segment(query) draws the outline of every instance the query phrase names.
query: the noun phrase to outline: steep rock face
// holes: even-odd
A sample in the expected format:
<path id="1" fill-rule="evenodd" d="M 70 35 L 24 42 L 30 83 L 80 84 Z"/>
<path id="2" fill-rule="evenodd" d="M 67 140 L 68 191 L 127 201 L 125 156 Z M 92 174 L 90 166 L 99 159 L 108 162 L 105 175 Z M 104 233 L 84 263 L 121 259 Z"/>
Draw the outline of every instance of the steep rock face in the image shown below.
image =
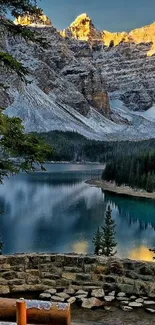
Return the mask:
<path id="1" fill-rule="evenodd" d="M 70 37 L 84 41 L 88 41 L 91 42 L 97 40 L 101 40 L 101 32 L 96 29 L 89 16 L 85 13 L 77 17 L 73 23 L 66 29 L 60 32 L 63 37 Z"/>
<path id="2" fill-rule="evenodd" d="M 111 96 L 111 98 L 120 99 L 132 110 L 145 111 L 153 105 L 155 98 L 155 56 L 149 57 L 147 54 L 151 47 L 153 43 L 142 43 L 138 44 L 132 43 L 122 43 L 116 47 L 110 48 L 104 48 L 94 53 L 95 61 L 96 66 L 101 69 L 103 76 L 107 83 L 107 88 Z"/>
<path id="3" fill-rule="evenodd" d="M 60 35 L 53 26 L 48 27 L 44 26 L 43 28 L 39 27 L 39 29 L 31 27 L 31 30 L 37 32 L 47 39 L 49 45 L 47 49 L 45 49 L 35 43 L 27 42 L 19 37 L 14 37 L 7 34 L 7 31 L 3 31 L 3 37 L 1 40 L 1 50 L 3 51 L 7 50 L 11 54 L 18 60 L 24 64 L 29 70 L 30 74 L 29 78 L 35 81 L 42 91 L 49 96 L 55 96 L 55 100 L 60 103 L 68 105 L 72 107 L 85 117 L 90 112 L 90 108 L 93 107 L 102 114 L 107 115 L 109 112 L 109 101 L 105 83 L 102 75 L 98 68 L 94 66 L 93 62 L 81 62 L 75 57 L 73 52 L 69 47 L 66 41 Z M 14 94 L 16 90 L 20 91 L 19 85 L 13 86 L 11 75 L 9 75 L 7 81 L 14 89 Z M 1 98 L 1 106 L 6 107 L 7 105 L 5 97 L 5 93 L 3 90 L 3 95 Z M 2 73 L 2 82 L 5 78 Z M 7 104 L 11 104 L 9 100 Z"/>
<path id="4" fill-rule="evenodd" d="M 107 89 L 111 96 L 112 99 L 121 99 L 128 107 L 134 111 L 144 111 L 148 109 L 154 104 L 155 96 L 154 82 L 155 74 L 154 62 L 155 44 L 155 23 L 134 30 L 129 32 L 113 33 L 106 31 L 97 31 L 88 15 L 85 14 L 78 17 L 66 30 L 62 32 L 62 35 L 66 37 L 70 48 L 78 59 L 93 62 L 95 66 L 101 73 L 107 85 Z M 76 42 L 72 40 L 74 39 L 78 40 Z M 87 43 L 83 41 L 84 39 Z"/>

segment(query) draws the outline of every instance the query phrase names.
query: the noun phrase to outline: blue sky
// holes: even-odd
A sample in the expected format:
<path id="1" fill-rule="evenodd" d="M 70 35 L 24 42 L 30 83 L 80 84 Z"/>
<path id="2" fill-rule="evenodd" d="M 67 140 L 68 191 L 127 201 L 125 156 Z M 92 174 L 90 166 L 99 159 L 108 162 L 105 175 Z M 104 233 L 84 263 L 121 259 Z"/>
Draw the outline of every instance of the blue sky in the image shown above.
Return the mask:
<path id="1" fill-rule="evenodd" d="M 102 30 L 105 29 L 111 31 L 126 31 L 152 23 L 155 19 L 155 0 L 44 0 L 38 1 L 38 6 L 42 7 L 44 11 L 49 17 L 52 21 L 53 25 L 58 29 L 62 29 L 70 25 L 70 24 L 75 18 L 78 15 L 85 12 L 91 17 L 96 27 L 97 28 Z"/>

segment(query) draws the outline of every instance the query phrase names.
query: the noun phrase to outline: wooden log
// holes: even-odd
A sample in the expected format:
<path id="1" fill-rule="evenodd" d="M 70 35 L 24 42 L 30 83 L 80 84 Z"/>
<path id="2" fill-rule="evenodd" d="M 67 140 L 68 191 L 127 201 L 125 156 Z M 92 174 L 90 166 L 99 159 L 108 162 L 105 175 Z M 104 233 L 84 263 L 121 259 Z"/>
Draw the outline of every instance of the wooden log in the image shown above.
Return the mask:
<path id="1" fill-rule="evenodd" d="M 24 300 L 24 299 L 20 301 L 25 301 L 26 305 L 26 307 L 27 323 L 32 324 L 42 324 L 61 325 L 70 325 L 70 304 L 66 303 L 55 303 L 43 301 L 35 300 Z M 0 321 L 8 321 L 15 322 L 16 320 L 16 313 L 17 303 L 16 299 L 2 298 L 0 298 Z"/>

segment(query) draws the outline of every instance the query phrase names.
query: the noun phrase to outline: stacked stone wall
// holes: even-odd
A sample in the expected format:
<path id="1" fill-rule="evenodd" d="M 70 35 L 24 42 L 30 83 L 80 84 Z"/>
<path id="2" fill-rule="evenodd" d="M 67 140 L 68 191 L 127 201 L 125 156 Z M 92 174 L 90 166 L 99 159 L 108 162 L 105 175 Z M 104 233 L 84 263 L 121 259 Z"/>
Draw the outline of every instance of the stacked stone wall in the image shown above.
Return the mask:
<path id="1" fill-rule="evenodd" d="M 155 263 L 151 262 L 146 262 L 127 260 L 111 259 L 107 259 L 103 257 L 80 255 L 47 254 L 24 254 L 20 255 L 16 255 L 4 256 L 0 256 L 0 296 L 11 293 L 22 292 L 42 292 L 55 287 L 59 291 L 61 291 L 67 288 L 71 288 L 75 290 L 85 290 L 89 291 L 94 289 L 101 288 L 107 293 L 115 290 L 116 293 L 123 292 L 129 295 L 147 296 L 151 298 L 155 298 Z"/>

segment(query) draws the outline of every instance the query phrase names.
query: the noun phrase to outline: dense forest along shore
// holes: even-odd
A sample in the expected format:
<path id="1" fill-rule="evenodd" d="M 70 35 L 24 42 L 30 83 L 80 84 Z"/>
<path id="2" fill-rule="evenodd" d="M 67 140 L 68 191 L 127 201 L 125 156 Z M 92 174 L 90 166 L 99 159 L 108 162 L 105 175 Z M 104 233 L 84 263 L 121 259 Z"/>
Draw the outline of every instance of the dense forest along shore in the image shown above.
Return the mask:
<path id="1" fill-rule="evenodd" d="M 93 180 L 90 180 L 86 181 L 87 184 L 101 188 L 106 191 L 113 192 L 119 195 L 131 196 L 136 197 L 152 199 L 155 199 L 155 192 L 151 193 L 148 192 L 144 190 L 140 189 L 134 189 L 130 187 L 126 186 L 118 186 L 113 182 L 106 182 L 106 181 L 91 179 Z"/>

